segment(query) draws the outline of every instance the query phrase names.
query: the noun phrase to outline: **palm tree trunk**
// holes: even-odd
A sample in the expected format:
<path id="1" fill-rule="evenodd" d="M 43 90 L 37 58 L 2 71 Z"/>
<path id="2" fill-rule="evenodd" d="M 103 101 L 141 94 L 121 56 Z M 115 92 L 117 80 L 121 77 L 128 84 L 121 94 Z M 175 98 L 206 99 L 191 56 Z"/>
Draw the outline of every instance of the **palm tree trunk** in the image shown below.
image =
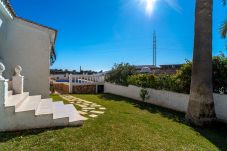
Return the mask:
<path id="1" fill-rule="evenodd" d="M 195 23 L 194 49 L 193 60 L 192 77 L 190 95 L 188 110 L 186 116 L 189 122 L 195 125 L 200 126 L 204 126 L 212 123 L 215 119 L 215 114 L 213 97 L 212 76 L 212 12 L 213 0 L 196 0 Z"/>

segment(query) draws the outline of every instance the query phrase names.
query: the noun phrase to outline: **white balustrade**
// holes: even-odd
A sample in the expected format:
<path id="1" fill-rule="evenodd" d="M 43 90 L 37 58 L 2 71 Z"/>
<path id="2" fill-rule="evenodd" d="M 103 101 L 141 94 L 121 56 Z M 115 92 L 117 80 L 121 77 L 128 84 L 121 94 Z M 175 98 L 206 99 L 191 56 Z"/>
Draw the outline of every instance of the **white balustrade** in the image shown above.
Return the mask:
<path id="1" fill-rule="evenodd" d="M 72 74 L 70 74 L 69 77 L 69 93 L 72 93 L 73 92 L 72 88 L 73 90 L 73 84 L 72 86 L 73 81 L 72 78 Z"/>
<path id="2" fill-rule="evenodd" d="M 13 92 L 16 94 L 21 94 L 23 93 L 24 81 L 24 76 L 21 76 L 22 67 L 18 65 L 15 67 L 15 76 L 13 76 L 12 80 Z"/>
<path id="3" fill-rule="evenodd" d="M 71 76 L 71 80 L 70 78 L 69 81 L 70 83 L 79 84 L 95 84 L 104 82 L 104 75 L 88 75 L 82 74 L 84 75 L 69 75 Z M 72 80 L 73 79 L 75 80 Z"/>
<path id="4" fill-rule="evenodd" d="M 8 98 L 8 80 L 5 79 L 2 75 L 5 70 L 5 65 L 4 67 L 3 63 L 0 62 L 0 108 L 4 107 L 4 103 Z"/>

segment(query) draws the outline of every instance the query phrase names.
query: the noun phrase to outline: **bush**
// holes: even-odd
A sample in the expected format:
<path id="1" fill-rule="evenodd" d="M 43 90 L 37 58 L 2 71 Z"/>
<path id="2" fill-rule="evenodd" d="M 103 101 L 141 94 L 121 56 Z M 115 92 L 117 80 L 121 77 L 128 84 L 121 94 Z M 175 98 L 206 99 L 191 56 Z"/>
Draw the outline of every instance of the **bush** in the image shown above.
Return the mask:
<path id="1" fill-rule="evenodd" d="M 133 85 L 145 88 L 150 88 L 162 90 L 172 91 L 176 92 L 189 94 L 190 92 L 191 77 L 192 67 L 192 62 L 188 61 L 186 61 L 186 63 L 176 72 L 177 73 L 172 75 L 164 74 L 159 75 L 143 74 L 134 74 L 135 72 L 134 68 L 130 67 L 128 64 L 124 64 L 116 65 L 115 66 L 110 73 L 111 77 L 110 75 L 109 82 L 115 81 L 112 83 L 127 85 Z M 213 58 L 213 91 L 216 93 L 227 94 L 227 58 L 223 53 L 218 56 L 214 57 Z"/>
<path id="2" fill-rule="evenodd" d="M 223 53 L 221 54 L 220 55 L 213 58 L 213 88 L 214 92 L 219 93 L 220 91 L 224 91 L 222 92 L 227 93 L 227 58 Z"/>
<path id="3" fill-rule="evenodd" d="M 123 63 L 119 64 L 115 64 L 111 71 L 107 73 L 106 78 L 105 76 L 105 81 L 121 85 L 123 85 L 127 86 L 128 84 L 128 77 L 136 73 L 136 68 L 133 66 L 127 63 Z"/>
<path id="4" fill-rule="evenodd" d="M 186 63 L 175 73 L 177 74 L 171 75 L 163 74 L 155 76 L 153 75 L 145 75 L 147 74 L 140 75 L 136 75 L 130 76 L 128 80 L 129 84 L 147 88 L 152 88 L 161 90 L 165 90 L 189 94 L 190 92 L 191 77 L 192 67 L 192 62 L 188 61 L 186 61 Z M 227 93 L 227 59 L 224 54 L 215 57 L 213 57 L 213 89 L 215 93 Z"/>
<path id="5" fill-rule="evenodd" d="M 174 75 L 162 74 L 160 76 L 159 74 L 156 78 L 156 87 L 152 87 L 160 90 L 175 91 L 177 90 L 174 77 L 172 76 Z"/>
<path id="6" fill-rule="evenodd" d="M 155 81 L 155 77 L 154 75 L 142 74 L 136 74 L 138 75 L 133 75 L 128 78 L 128 80 L 127 80 L 129 85 L 133 85 L 145 88 L 148 88 L 153 87 L 153 89 L 156 85 Z"/>
<path id="7" fill-rule="evenodd" d="M 148 98 L 149 100 L 149 93 L 146 89 L 142 88 L 144 89 L 141 89 L 140 94 L 140 96 L 143 102 L 145 102 Z"/>
<path id="8" fill-rule="evenodd" d="M 189 94 L 190 92 L 191 77 L 192 67 L 192 62 L 188 61 L 186 61 L 186 64 L 185 64 L 179 69 L 175 75 L 173 75 L 173 76 L 175 87 L 174 91 L 181 93 L 185 93 Z"/>

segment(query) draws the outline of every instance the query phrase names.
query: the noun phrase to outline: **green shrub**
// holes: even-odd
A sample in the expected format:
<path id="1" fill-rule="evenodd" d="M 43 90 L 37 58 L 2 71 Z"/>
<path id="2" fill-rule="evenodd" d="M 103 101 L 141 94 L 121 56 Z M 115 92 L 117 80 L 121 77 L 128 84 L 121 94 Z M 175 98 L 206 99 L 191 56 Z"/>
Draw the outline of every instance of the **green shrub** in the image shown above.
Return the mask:
<path id="1" fill-rule="evenodd" d="M 135 75 L 129 76 L 128 80 L 127 80 L 129 85 L 133 85 L 145 88 L 155 88 L 156 84 L 155 81 L 155 77 L 154 75 L 146 74 L 139 74 Z"/>
<path id="2" fill-rule="evenodd" d="M 175 84 L 175 87 L 174 91 L 181 93 L 185 93 L 189 94 L 190 92 L 191 76 L 192 66 L 192 62 L 188 61 L 186 61 L 186 64 L 185 64 L 179 69 L 175 75 L 173 75 L 174 80 Z"/>
<path id="3" fill-rule="evenodd" d="M 148 89 L 143 89 L 145 88 L 141 89 L 140 94 L 140 96 L 143 102 L 145 102 L 145 100 L 149 99 L 149 94 L 147 90 Z"/>
<path id="4" fill-rule="evenodd" d="M 115 64 L 111 71 L 107 73 L 106 78 L 105 76 L 105 81 L 121 85 L 123 85 L 127 86 L 128 84 L 128 77 L 136 73 L 136 68 L 133 66 L 127 63 L 123 63 L 119 64 Z"/>
<path id="5" fill-rule="evenodd" d="M 214 57 L 213 58 L 213 88 L 214 92 L 219 93 L 221 88 L 224 93 L 227 93 L 227 58 L 223 53 L 218 56 Z"/>
<path id="6" fill-rule="evenodd" d="M 176 72 L 177 73 L 172 75 L 164 74 L 159 75 L 145 74 L 135 74 L 135 67 L 131 66 L 128 64 L 123 64 L 115 65 L 111 72 L 110 71 L 108 81 L 114 83 L 124 85 L 133 85 L 145 88 L 150 88 L 162 90 L 172 91 L 176 92 L 189 94 L 190 92 L 191 77 L 192 67 L 192 62 L 188 61 L 186 61 L 186 63 Z M 213 57 L 213 89 L 215 93 L 227 94 L 227 58 L 222 52 L 219 56 Z"/>
<path id="7" fill-rule="evenodd" d="M 173 76 L 174 75 L 162 74 L 155 77 L 157 78 L 155 79 L 156 83 L 156 87 L 153 87 L 160 90 L 175 91 L 176 89 L 175 80 Z"/>

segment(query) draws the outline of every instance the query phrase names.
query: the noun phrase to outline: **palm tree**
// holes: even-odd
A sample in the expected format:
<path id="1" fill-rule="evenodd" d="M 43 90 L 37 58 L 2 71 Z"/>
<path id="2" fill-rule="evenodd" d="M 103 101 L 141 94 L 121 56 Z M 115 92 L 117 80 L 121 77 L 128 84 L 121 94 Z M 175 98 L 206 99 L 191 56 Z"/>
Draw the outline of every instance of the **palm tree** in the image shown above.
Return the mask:
<path id="1" fill-rule="evenodd" d="M 226 19 L 221 27 L 221 34 L 222 38 L 226 38 L 227 32 L 227 19 Z M 226 0 L 222 0 L 223 5 L 225 6 L 226 4 Z"/>
<path id="2" fill-rule="evenodd" d="M 190 123 L 199 126 L 204 126 L 213 122 L 216 118 L 214 106 L 213 96 L 212 79 L 212 14 L 213 0 L 196 0 L 195 21 L 195 26 L 194 47 L 193 60 L 192 77 L 190 95 L 189 103 L 187 112 L 186 117 Z"/>

